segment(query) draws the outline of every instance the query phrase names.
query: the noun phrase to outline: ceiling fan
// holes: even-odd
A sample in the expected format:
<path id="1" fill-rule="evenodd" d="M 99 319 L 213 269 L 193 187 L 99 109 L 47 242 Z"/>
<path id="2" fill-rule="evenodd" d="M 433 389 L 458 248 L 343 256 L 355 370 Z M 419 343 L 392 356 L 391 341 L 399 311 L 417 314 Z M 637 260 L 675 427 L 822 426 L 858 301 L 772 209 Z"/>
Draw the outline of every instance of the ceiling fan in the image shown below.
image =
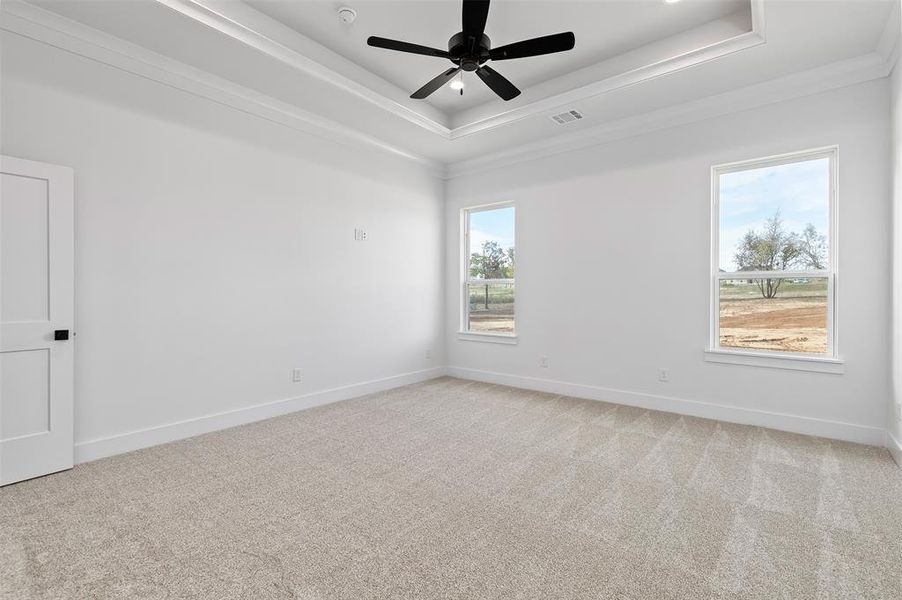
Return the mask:
<path id="1" fill-rule="evenodd" d="M 462 31 L 449 38 L 447 51 L 395 40 L 372 36 L 367 41 L 369 46 L 404 52 L 449 59 L 455 66 L 434 78 L 409 97 L 416 99 L 424 99 L 450 81 L 461 71 L 475 72 L 484 83 L 506 102 L 520 95 L 520 90 L 503 76 L 485 63 L 490 60 L 495 61 L 529 57 L 571 50 L 575 44 L 575 35 L 571 32 L 554 34 L 513 43 L 493 49 L 489 38 L 484 32 L 490 4 L 489 0 L 463 0 L 462 17 Z"/>

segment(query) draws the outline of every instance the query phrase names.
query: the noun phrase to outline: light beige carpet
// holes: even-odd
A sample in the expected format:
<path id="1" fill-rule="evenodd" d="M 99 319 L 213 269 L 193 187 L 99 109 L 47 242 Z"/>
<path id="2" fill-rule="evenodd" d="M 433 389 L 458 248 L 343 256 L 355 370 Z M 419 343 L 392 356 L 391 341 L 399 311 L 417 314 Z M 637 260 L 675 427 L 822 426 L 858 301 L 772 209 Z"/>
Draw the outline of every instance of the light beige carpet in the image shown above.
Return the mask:
<path id="1" fill-rule="evenodd" d="M 78 466 L 71 471 L 0 489 L 0 583 L 3 598 L 279 599 L 454 598 L 762 598 L 902 598 L 902 475 L 884 449 L 445 378 Z"/>

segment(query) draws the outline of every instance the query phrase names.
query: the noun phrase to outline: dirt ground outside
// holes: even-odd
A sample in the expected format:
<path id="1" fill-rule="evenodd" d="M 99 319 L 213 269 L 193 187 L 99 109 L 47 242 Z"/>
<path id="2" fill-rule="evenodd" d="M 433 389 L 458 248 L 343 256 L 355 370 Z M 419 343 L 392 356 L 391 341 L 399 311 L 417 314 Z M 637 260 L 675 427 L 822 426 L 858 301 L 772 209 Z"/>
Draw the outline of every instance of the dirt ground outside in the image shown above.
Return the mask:
<path id="1" fill-rule="evenodd" d="M 827 298 L 822 296 L 804 297 L 737 299 L 722 299 L 720 305 L 720 346 L 727 347 L 811 353 L 824 353 L 827 349 Z"/>
<path id="2" fill-rule="evenodd" d="M 514 318 L 510 315 L 470 315 L 470 330 L 477 332 L 506 334 L 510 334 L 514 333 Z"/>

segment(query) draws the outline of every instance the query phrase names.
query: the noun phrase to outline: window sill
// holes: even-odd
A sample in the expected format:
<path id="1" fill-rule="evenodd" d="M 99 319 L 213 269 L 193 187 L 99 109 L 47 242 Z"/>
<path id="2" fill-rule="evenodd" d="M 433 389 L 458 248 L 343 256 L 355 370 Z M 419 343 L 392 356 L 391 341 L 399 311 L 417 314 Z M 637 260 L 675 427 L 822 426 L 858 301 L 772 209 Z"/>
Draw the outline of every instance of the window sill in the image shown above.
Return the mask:
<path id="1" fill-rule="evenodd" d="M 795 355 L 780 356 L 769 353 L 753 352 L 719 349 L 707 349 L 705 353 L 705 361 L 717 363 L 792 370 L 836 374 L 844 374 L 844 361 L 840 359 L 824 357 Z"/>
<path id="2" fill-rule="evenodd" d="M 467 331 L 459 331 L 456 338 L 461 341 L 483 342 L 488 343 L 515 345 L 518 343 L 518 336 L 511 334 L 478 333 Z"/>

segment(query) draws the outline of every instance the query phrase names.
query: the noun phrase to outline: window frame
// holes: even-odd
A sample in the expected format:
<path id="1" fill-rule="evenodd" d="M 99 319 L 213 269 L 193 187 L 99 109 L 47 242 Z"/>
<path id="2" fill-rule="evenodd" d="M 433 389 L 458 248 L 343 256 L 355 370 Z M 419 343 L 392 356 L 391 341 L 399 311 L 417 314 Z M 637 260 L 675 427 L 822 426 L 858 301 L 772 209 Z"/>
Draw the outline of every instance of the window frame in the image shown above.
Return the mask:
<path id="1" fill-rule="evenodd" d="M 838 353 L 837 267 L 838 243 L 837 226 L 838 180 L 838 146 L 834 145 L 759 158 L 716 165 L 711 167 L 711 242 L 710 279 L 710 336 L 708 348 L 705 353 L 707 361 L 837 373 L 842 373 L 842 362 Z M 720 179 L 723 174 L 821 159 L 829 160 L 828 223 L 828 255 L 826 268 L 820 270 L 720 272 Z M 772 350 L 736 348 L 720 345 L 720 282 L 726 280 L 767 278 L 773 279 L 816 278 L 825 278 L 827 282 L 827 349 L 825 353 L 788 352 Z"/>
<path id="2" fill-rule="evenodd" d="M 470 214 L 506 208 L 514 208 L 513 232 L 514 248 L 518 247 L 516 222 L 517 208 L 514 201 L 504 201 L 502 202 L 469 206 L 461 209 L 460 214 L 461 221 L 460 269 L 460 320 L 458 334 L 458 339 L 466 341 L 480 341 L 507 344 L 516 344 L 518 339 L 516 288 L 516 278 L 504 279 L 471 279 L 469 275 L 470 259 Z M 497 333 L 473 331 L 469 329 L 469 300 L 468 285 L 473 284 L 485 284 L 486 282 L 505 283 L 514 285 L 513 333 Z"/>

